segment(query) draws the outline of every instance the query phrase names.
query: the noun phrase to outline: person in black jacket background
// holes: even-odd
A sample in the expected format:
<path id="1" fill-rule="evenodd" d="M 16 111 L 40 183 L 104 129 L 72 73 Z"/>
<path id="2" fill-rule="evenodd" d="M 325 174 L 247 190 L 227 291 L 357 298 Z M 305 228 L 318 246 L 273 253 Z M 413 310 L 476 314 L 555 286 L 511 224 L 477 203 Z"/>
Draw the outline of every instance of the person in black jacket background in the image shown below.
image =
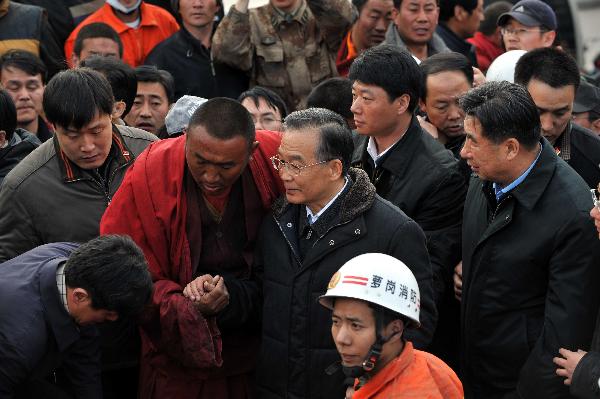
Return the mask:
<path id="1" fill-rule="evenodd" d="M 523 55 L 516 64 L 515 71 L 515 82 L 525 86 L 534 100 L 540 114 L 540 118 L 542 135 L 552 144 L 557 155 L 569 164 L 586 182 L 590 188 L 595 188 L 600 180 L 600 139 L 595 133 L 572 122 L 572 113 L 575 94 L 580 84 L 580 76 L 579 69 L 575 60 L 563 50 L 555 48 L 539 48 Z"/>
<path id="2" fill-rule="evenodd" d="M 223 7 L 222 0 L 208 0 L 199 3 L 191 0 L 172 0 L 172 8 L 179 15 L 181 23 L 181 29 L 170 37 L 158 44 L 146 58 L 145 63 L 154 65 L 171 73 L 175 80 L 175 100 L 184 95 L 191 95 L 208 99 L 219 96 L 223 97 L 236 98 L 248 88 L 248 78 L 243 72 L 213 61 L 211 54 L 211 41 L 218 22 L 223 17 Z"/>
<path id="3" fill-rule="evenodd" d="M 17 128 L 16 108 L 9 94 L 4 90 L 0 89 L 0 187 L 5 176 L 27 155 L 41 144 L 37 137 L 23 129 Z"/>

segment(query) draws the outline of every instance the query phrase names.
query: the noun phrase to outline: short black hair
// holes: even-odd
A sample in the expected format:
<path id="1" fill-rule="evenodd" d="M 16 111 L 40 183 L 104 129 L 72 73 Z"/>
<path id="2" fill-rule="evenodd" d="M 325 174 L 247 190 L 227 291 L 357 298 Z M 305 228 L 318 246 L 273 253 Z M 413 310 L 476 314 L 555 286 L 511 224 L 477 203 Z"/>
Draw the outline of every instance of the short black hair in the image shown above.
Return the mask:
<path id="1" fill-rule="evenodd" d="M 501 15 L 510 11 L 513 5 L 513 4 L 507 1 L 501 0 L 502 1 L 497 1 L 485 7 L 484 12 L 484 20 L 480 22 L 479 30 L 481 33 L 487 36 L 493 35 L 498 27 L 497 23 L 498 19 Z"/>
<path id="2" fill-rule="evenodd" d="M 6 90 L 0 88 L 0 130 L 5 131 L 5 137 L 7 141 L 11 140 L 15 130 L 17 126 L 17 117 L 16 108 L 11 96 Z"/>
<path id="3" fill-rule="evenodd" d="M 142 65 L 135 68 L 135 75 L 138 82 L 157 83 L 162 85 L 166 93 L 169 104 L 175 103 L 174 77 L 168 71 L 159 69 L 153 65 Z"/>
<path id="4" fill-rule="evenodd" d="M 352 81 L 359 81 L 362 83 L 379 87 L 386 91 L 390 100 L 393 101 L 397 98 L 405 94 L 409 95 L 410 99 L 408 111 L 413 112 L 416 108 L 421 89 L 421 71 L 418 65 L 410 53 L 395 46 L 383 44 L 368 49 L 358 56 L 350 67 L 349 78 Z"/>
<path id="5" fill-rule="evenodd" d="M 102 74 L 89 68 L 78 68 L 60 72 L 52 78 L 46 87 L 43 96 L 43 106 L 47 120 L 51 123 L 66 128 L 72 127 L 79 129 L 90 122 L 97 114 L 104 115 L 112 115 L 114 99 L 110 84 Z"/>
<path id="6" fill-rule="evenodd" d="M 440 9 L 439 16 L 439 20 L 445 22 L 449 20 L 454 16 L 454 12 L 455 6 L 461 6 L 466 11 L 470 14 L 477 8 L 478 2 L 477 0 L 442 0 L 439 4 Z"/>
<path id="7" fill-rule="evenodd" d="M 394 5 L 395 9 L 399 10 L 402 4 L 402 0 L 393 0 Z M 439 6 L 440 4 L 440 0 L 436 0 L 436 5 Z"/>
<path id="8" fill-rule="evenodd" d="M 101 22 L 96 22 L 83 26 L 78 33 L 75 40 L 73 50 L 74 54 L 79 57 L 83 48 L 83 43 L 85 39 L 100 38 L 107 38 L 117 43 L 119 48 L 119 56 L 123 57 L 123 43 L 117 32 L 108 24 Z"/>
<path id="9" fill-rule="evenodd" d="M 421 93 L 421 99 L 425 101 L 427 94 L 427 80 L 428 76 L 443 72 L 455 71 L 463 73 L 469 84 L 472 87 L 474 79 L 474 74 L 471 62 L 462 54 L 454 52 L 448 52 L 446 53 L 439 53 L 427 58 L 419 66 L 422 72 Z"/>
<path id="10" fill-rule="evenodd" d="M 207 101 L 198 107 L 190 119 L 187 131 L 189 136 L 193 128 L 197 126 L 202 126 L 206 131 L 211 136 L 221 140 L 228 140 L 237 136 L 241 136 L 246 139 L 250 149 L 255 140 L 255 128 L 254 123 L 250 114 L 238 101 L 228 98 L 222 97 L 217 97 Z"/>
<path id="11" fill-rule="evenodd" d="M 528 52 L 523 55 L 516 64 L 514 78 L 515 82 L 521 84 L 526 87 L 533 78 L 554 88 L 569 86 L 574 86 L 576 91 L 579 86 L 581 77 L 577 63 L 573 57 L 566 52 L 560 49 L 552 47 L 535 49 Z"/>
<path id="12" fill-rule="evenodd" d="M 11 50 L 0 56 L 0 75 L 2 69 L 11 68 L 15 68 L 23 71 L 27 74 L 31 76 L 41 75 L 42 84 L 46 84 L 48 76 L 48 71 L 46 66 L 42 60 L 36 55 L 28 51 L 22 50 Z"/>
<path id="13" fill-rule="evenodd" d="M 346 175 L 351 164 L 354 147 L 352 137 L 352 133 L 348 127 L 346 120 L 340 115 L 330 110 L 322 108 L 310 108 L 293 112 L 286 117 L 284 124 L 284 132 L 292 130 L 296 131 L 314 129 L 319 132 L 319 143 L 316 149 L 315 155 L 316 161 L 327 161 L 335 159 L 339 159 L 342 163 L 342 173 Z"/>
<path id="14" fill-rule="evenodd" d="M 287 107 L 281 97 L 276 93 L 268 89 L 261 86 L 256 86 L 240 94 L 238 100 L 240 103 L 247 98 L 252 99 L 254 103 L 257 108 L 259 107 L 259 100 L 260 98 L 264 99 L 267 104 L 272 108 L 278 110 L 280 114 L 282 119 L 288 115 L 288 111 Z"/>
<path id="15" fill-rule="evenodd" d="M 82 61 L 79 67 L 86 67 L 102 73 L 108 81 L 111 87 L 115 101 L 122 101 L 127 105 L 122 117 L 126 116 L 132 108 L 137 92 L 137 79 L 133 68 L 121 60 L 115 59 L 110 57 L 92 56 Z"/>
<path id="16" fill-rule="evenodd" d="M 492 81 L 472 89 L 460 98 L 459 103 L 467 116 L 475 117 L 481 123 L 483 136 L 498 144 L 509 138 L 514 138 L 527 149 L 533 149 L 539 143 L 541 136 L 540 117 L 535 103 L 524 86 L 504 81 Z"/>
<path id="17" fill-rule="evenodd" d="M 353 118 L 353 114 L 350 109 L 352 105 L 352 80 L 342 77 L 334 77 L 325 80 L 312 89 L 307 98 L 307 108 L 323 108 L 331 110 L 339 114 L 348 119 Z"/>
<path id="18" fill-rule="evenodd" d="M 118 313 L 119 317 L 129 317 L 138 315 L 149 302 L 152 295 L 153 286 L 147 263 L 142 251 L 129 236 L 105 235 L 93 239 L 83 244 L 73 251 L 65 264 L 65 283 L 70 288 L 84 288 L 90 296 L 92 308 L 114 311 Z"/>

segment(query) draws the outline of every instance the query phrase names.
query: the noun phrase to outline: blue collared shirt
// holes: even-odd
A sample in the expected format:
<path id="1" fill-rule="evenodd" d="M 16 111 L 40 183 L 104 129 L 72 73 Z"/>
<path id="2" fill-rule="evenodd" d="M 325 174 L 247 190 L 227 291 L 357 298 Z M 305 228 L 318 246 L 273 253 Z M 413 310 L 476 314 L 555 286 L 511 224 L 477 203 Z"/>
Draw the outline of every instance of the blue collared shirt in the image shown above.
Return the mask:
<path id="1" fill-rule="evenodd" d="M 502 188 L 501 189 L 500 185 L 494 182 L 493 185 L 497 203 L 512 190 L 525 180 L 525 179 L 529 174 L 537 162 L 540 156 L 542 148 L 540 144 L 540 148 L 537 156 L 535 159 L 528 168 L 528 169 L 523 172 L 518 178 L 508 185 Z"/>

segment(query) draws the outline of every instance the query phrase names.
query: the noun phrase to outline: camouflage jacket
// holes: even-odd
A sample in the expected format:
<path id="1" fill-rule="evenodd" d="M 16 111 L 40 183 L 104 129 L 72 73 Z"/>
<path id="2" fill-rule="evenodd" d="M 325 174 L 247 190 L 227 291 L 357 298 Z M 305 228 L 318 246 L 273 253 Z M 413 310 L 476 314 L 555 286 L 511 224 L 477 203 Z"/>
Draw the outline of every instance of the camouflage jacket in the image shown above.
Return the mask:
<path id="1" fill-rule="evenodd" d="M 243 13 L 232 7 L 217 29 L 213 38 L 212 49 L 214 59 L 250 73 L 251 86 L 258 85 L 271 89 L 280 95 L 291 110 L 302 108 L 311 89 L 317 84 L 325 79 L 336 75 L 335 56 L 345 33 L 352 23 L 353 15 L 351 3 L 347 0 L 303 0 L 300 6 L 293 14 L 284 14 L 269 4 Z"/>

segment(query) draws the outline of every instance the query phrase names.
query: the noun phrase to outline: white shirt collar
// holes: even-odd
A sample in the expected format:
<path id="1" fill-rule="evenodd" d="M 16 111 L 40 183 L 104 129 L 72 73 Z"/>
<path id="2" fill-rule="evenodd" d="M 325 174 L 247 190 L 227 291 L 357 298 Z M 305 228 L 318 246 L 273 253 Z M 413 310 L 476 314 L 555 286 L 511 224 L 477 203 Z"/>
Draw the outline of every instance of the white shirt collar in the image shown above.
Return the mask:
<path id="1" fill-rule="evenodd" d="M 306 206 L 306 211 L 308 219 L 310 225 L 314 224 L 323 213 L 331 206 L 344 190 L 348 184 L 348 178 L 344 176 L 345 182 L 345 183 L 341 190 L 318 212 L 314 215 L 308 206 Z"/>
<path id="2" fill-rule="evenodd" d="M 380 153 L 377 152 L 377 146 L 375 141 L 372 135 L 369 139 L 367 146 L 367 152 L 373 160 L 375 166 L 379 166 L 377 164 L 378 160 L 386 154 L 399 140 L 395 142 L 387 148 L 387 149 Z"/>

